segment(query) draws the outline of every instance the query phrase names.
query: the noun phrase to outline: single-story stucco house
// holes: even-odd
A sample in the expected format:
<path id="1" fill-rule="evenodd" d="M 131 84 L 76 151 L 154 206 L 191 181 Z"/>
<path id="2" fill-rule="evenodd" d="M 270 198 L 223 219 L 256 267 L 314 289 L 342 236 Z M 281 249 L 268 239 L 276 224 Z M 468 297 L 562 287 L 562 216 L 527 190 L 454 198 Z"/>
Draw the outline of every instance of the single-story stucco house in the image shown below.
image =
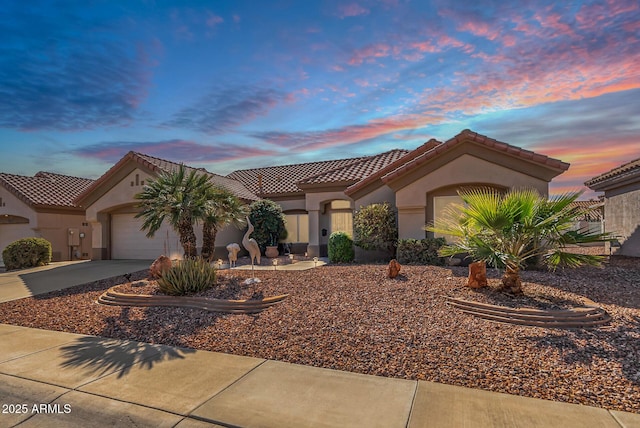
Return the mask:
<path id="1" fill-rule="evenodd" d="M 595 191 L 604 191 L 604 231 L 615 236 L 613 248 L 609 242 L 606 249 L 614 254 L 636 257 L 640 257 L 640 159 L 636 159 L 586 181 L 585 185 Z"/>
<path id="2" fill-rule="evenodd" d="M 465 130 L 446 142 L 431 140 L 412 151 L 395 149 L 377 155 L 234 171 L 225 177 L 207 172 L 213 182 L 229 189 L 247 203 L 265 197 L 280 204 L 286 216 L 288 233 L 287 241 L 296 253 L 306 253 L 310 256 L 326 256 L 329 235 L 337 230 L 352 233 L 352 218 L 354 210 L 372 203 L 389 202 L 398 212 L 399 238 L 424 238 L 427 234 L 422 228 L 439 216 L 448 204 L 458 201 L 457 190 L 466 186 L 489 186 L 503 190 L 511 188 L 535 188 L 541 195 L 548 196 L 548 182 L 568 169 L 569 164 L 483 136 L 469 130 Z M 86 209 L 86 220 L 93 227 L 92 258 L 154 258 L 163 253 L 177 258 L 181 250 L 175 233 L 168 228 L 159 231 L 154 239 L 147 239 L 140 230 L 141 220 L 134 217 L 136 212 L 134 195 L 142 190 L 142 185 L 161 171 L 175 168 L 180 164 L 138 153 L 130 152 L 79 196 L 75 202 Z M 226 258 L 225 245 L 231 242 L 241 242 L 243 232 L 230 227 L 218 234 L 216 242 L 216 256 Z M 197 231 L 198 239 L 201 244 L 201 231 Z"/>
<path id="3" fill-rule="evenodd" d="M 52 261 L 59 261 L 89 258 L 91 249 L 91 228 L 85 219 L 85 210 L 74 202 L 75 198 L 91 185 L 93 180 L 45 172 L 39 172 L 32 177 L 4 173 L 0 173 L 0 264 L 2 264 L 2 252 L 7 245 L 21 238 L 40 237 L 52 243 Z"/>

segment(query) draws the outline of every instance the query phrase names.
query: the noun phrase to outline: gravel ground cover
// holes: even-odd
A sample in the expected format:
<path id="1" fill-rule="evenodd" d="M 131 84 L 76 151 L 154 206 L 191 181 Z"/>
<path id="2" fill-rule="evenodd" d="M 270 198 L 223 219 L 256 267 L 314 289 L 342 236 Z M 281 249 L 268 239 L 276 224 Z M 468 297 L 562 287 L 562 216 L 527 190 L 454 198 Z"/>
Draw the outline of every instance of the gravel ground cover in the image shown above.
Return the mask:
<path id="1" fill-rule="evenodd" d="M 146 280 L 147 271 L 136 272 L 128 284 L 121 276 L 35 297 L 0 304 L 0 322 L 25 326 L 215 351 L 389 377 L 426 380 L 494 391 L 640 413 L 640 267 L 637 259 L 613 258 L 604 268 L 589 267 L 552 272 L 532 271 L 523 273 L 525 295 L 517 297 L 496 293 L 500 272 L 489 269 L 489 288 L 477 292 L 465 287 L 467 268 L 460 267 L 404 266 L 398 279 L 387 279 L 385 265 L 330 265 L 306 271 L 255 271 L 261 281 L 256 294 L 267 296 L 290 293 L 287 300 L 257 315 L 232 315 L 177 308 L 125 308 L 99 305 L 95 301 L 104 290 L 115 285 L 123 292 L 148 294 L 157 292 L 154 283 Z M 445 296 L 514 307 L 563 308 L 584 306 L 585 298 L 594 301 L 612 316 L 609 326 L 586 330 L 527 327 L 486 321 L 460 312 L 445 303 Z M 218 287 L 200 295 L 219 298 L 250 298 L 255 290 L 243 284 L 251 271 L 224 271 L 218 277 Z"/>

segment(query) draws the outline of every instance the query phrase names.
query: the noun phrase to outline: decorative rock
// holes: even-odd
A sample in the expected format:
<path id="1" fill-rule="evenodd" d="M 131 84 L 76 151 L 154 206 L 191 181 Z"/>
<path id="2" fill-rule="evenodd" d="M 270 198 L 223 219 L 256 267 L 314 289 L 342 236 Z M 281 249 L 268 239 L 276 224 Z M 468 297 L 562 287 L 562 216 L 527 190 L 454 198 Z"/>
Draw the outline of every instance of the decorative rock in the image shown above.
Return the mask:
<path id="1" fill-rule="evenodd" d="M 396 259 L 392 259 L 389 264 L 388 269 L 388 277 L 391 278 L 396 278 L 398 274 L 401 269 L 401 265 L 397 261 Z"/>
<path id="2" fill-rule="evenodd" d="M 164 272 L 170 269 L 172 265 L 171 261 L 166 255 L 161 255 L 151 264 L 150 269 L 150 274 L 151 278 L 157 278 Z"/>
<path id="3" fill-rule="evenodd" d="M 467 285 L 472 288 L 481 288 L 487 286 L 486 265 L 484 261 L 480 261 L 469 264 L 469 275 Z"/>

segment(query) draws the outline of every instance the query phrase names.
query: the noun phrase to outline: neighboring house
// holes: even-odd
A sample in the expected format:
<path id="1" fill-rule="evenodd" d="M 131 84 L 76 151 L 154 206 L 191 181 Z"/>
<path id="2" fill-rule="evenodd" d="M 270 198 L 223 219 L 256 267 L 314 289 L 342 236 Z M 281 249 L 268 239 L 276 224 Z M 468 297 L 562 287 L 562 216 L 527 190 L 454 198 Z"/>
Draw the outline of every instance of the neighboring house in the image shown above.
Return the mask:
<path id="1" fill-rule="evenodd" d="M 584 184 L 595 191 L 604 191 L 604 231 L 616 237 L 613 248 L 608 245 L 608 250 L 612 253 L 629 256 L 640 257 L 640 159 L 636 159 L 593 178 Z"/>
<path id="2" fill-rule="evenodd" d="M 142 191 L 145 184 L 149 179 L 156 178 L 160 172 L 176 170 L 181 164 L 130 151 L 118 162 L 75 199 L 77 203 L 86 209 L 86 220 L 93 229 L 91 258 L 95 260 L 104 259 L 154 259 L 163 254 L 172 258 L 181 258 L 183 251 L 176 233 L 168 224 L 164 224 L 155 234 L 153 238 L 147 238 L 146 233 L 140 230 L 144 220 L 134 217 L 139 210 L 135 205 L 139 202 L 133 197 Z M 246 189 L 240 182 L 201 170 L 202 172 L 208 174 L 212 183 L 219 185 L 232 192 L 242 200 L 249 203 L 259 198 Z M 231 242 L 241 242 L 243 232 L 233 227 L 227 227 L 217 235 L 215 256 L 226 259 L 227 253 L 224 247 Z M 195 230 L 200 247 L 202 243 L 202 227 L 197 225 Z"/>
<path id="3" fill-rule="evenodd" d="M 603 233 L 603 229 L 604 205 L 602 201 L 594 200 L 581 200 L 572 202 L 569 206 L 570 208 L 577 207 L 585 211 L 585 214 L 576 219 L 573 229 L 590 233 L 597 234 Z M 597 245 L 602 245 L 601 243 L 597 243 Z"/>
<path id="4" fill-rule="evenodd" d="M 34 177 L 0 173 L 0 265 L 2 261 L 2 252 L 7 245 L 21 238 L 40 237 L 52 243 L 52 261 L 58 261 L 88 258 L 91 247 L 91 229 L 86 221 L 84 209 L 74 203 L 74 199 L 83 191 L 90 186 L 93 180 L 40 171 Z"/>
<path id="5" fill-rule="evenodd" d="M 396 149 L 372 156 L 239 170 L 224 177 L 209 173 L 213 182 L 225 186 L 247 203 L 260 198 L 268 198 L 280 204 L 286 216 L 288 235 L 286 242 L 292 245 L 294 253 L 312 256 L 326 256 L 328 239 L 332 232 L 341 231 L 352 233 L 352 219 L 354 210 L 372 203 L 389 202 L 398 212 L 399 238 L 424 238 L 427 234 L 422 228 L 441 214 L 448 204 L 458 201 L 457 189 L 470 186 L 489 186 L 503 190 L 511 188 L 533 188 L 548 196 L 548 182 L 569 168 L 569 164 L 480 135 L 468 130 L 464 131 L 444 143 L 433 139 L 412 151 Z M 141 220 L 134 218 L 136 211 L 134 195 L 140 192 L 145 182 L 162 171 L 176 168 L 179 164 L 137 153 L 130 152 L 75 200 L 86 209 L 87 220 L 93 227 L 92 258 L 154 258 L 163 253 L 178 258 L 182 251 L 174 232 L 167 227 L 156 233 L 155 239 L 147 239 L 140 230 Z M 219 234 L 216 241 L 216 257 L 226 258 L 225 244 L 241 241 L 243 232 L 229 226 Z M 195 231 L 201 244 L 201 230 Z"/>

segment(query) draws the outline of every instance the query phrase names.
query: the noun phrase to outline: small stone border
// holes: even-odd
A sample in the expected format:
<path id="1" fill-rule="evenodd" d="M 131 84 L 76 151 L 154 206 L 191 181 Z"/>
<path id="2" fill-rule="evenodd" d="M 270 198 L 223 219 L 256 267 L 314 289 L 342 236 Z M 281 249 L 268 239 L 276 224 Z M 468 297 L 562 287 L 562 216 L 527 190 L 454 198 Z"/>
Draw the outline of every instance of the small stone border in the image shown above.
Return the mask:
<path id="1" fill-rule="evenodd" d="M 286 294 L 260 299 L 232 300 L 214 299 L 199 297 L 169 296 L 161 295 L 132 294 L 122 293 L 115 290 L 116 287 L 111 287 L 98 298 L 97 303 L 105 305 L 116 306 L 136 306 L 145 307 L 156 306 L 179 307 L 198 309 L 214 312 L 220 312 L 238 314 L 248 314 L 260 312 L 286 299 L 290 295 Z"/>
<path id="2" fill-rule="evenodd" d="M 454 307 L 474 316 L 492 321 L 535 327 L 558 328 L 589 328 L 603 326 L 610 322 L 611 318 L 604 309 L 596 306 L 563 310 L 543 310 L 527 308 L 512 308 L 447 297 L 447 303 Z"/>

